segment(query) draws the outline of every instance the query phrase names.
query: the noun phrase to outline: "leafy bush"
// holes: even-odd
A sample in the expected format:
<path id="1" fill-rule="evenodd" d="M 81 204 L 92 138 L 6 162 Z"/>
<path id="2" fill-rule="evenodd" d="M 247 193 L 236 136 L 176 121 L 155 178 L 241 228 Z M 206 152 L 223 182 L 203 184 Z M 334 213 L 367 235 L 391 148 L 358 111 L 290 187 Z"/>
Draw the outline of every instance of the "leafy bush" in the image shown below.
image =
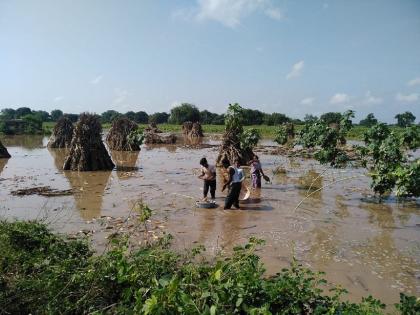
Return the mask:
<path id="1" fill-rule="evenodd" d="M 24 133 L 27 134 L 41 134 L 42 132 L 42 121 L 37 115 L 33 114 L 28 114 L 22 118 L 25 123 L 24 128 Z"/>
<path id="2" fill-rule="evenodd" d="M 240 140 L 241 146 L 241 148 L 245 150 L 248 149 L 253 149 L 258 143 L 261 138 L 261 136 L 258 130 L 254 128 L 250 128 L 242 132 Z"/>
<path id="3" fill-rule="evenodd" d="M 372 179 L 371 186 L 375 192 L 381 195 L 390 192 L 396 187 L 396 195 L 400 197 L 415 196 L 420 196 L 420 160 L 409 161 L 405 151 L 409 149 L 417 149 L 420 145 L 420 128 L 417 126 L 407 127 L 402 133 L 398 134 L 390 130 L 386 124 L 377 124 L 369 129 L 364 136 L 366 146 L 358 149 L 364 159 L 364 164 L 369 168 Z"/>
<path id="4" fill-rule="evenodd" d="M 127 137 L 127 141 L 129 145 L 136 146 L 141 146 L 143 143 L 145 137 L 144 136 L 144 130 L 143 128 L 139 128 L 137 129 L 132 131 Z"/>
<path id="5" fill-rule="evenodd" d="M 167 248 L 168 243 L 162 240 L 130 251 L 122 239 L 114 239 L 110 250 L 101 255 L 94 255 L 84 240 L 68 240 L 52 233 L 44 225 L 33 222 L 0 222 L 0 309 L 5 313 L 21 314 L 28 313 L 78 314 L 96 312 L 103 312 L 130 314 L 382 314 L 385 305 L 371 297 L 363 299 L 360 304 L 340 301 L 346 290 L 334 288 L 331 294 L 325 294 L 322 289 L 327 283 L 322 278 L 322 273 L 316 273 L 304 268 L 294 261 L 290 269 L 285 269 L 271 277 L 264 277 L 265 268 L 254 250 L 263 242 L 252 238 L 247 245 L 234 248 L 233 254 L 228 257 L 219 256 L 211 261 L 198 258 L 203 248 L 196 248 L 182 255 L 175 253 Z M 402 295 L 398 308 L 402 314 L 416 314 L 412 311 L 420 307 L 417 298 Z"/>
<path id="6" fill-rule="evenodd" d="M 227 111 L 225 115 L 225 129 L 228 131 L 236 132 L 237 134 L 241 134 L 243 130 L 244 121 L 243 112 L 243 108 L 237 103 L 233 104 L 229 104 L 228 110 Z"/>
<path id="7" fill-rule="evenodd" d="M 288 136 L 286 131 L 286 127 L 283 125 L 282 125 L 278 127 L 275 132 L 275 136 L 274 141 L 280 145 L 284 145 L 286 144 L 288 140 Z"/>
<path id="8" fill-rule="evenodd" d="M 315 155 L 315 157 L 320 163 L 325 164 L 329 163 L 331 166 L 338 167 L 344 166 L 349 159 L 346 152 L 340 146 L 346 142 L 346 135 L 353 125 L 351 120 L 354 116 L 354 111 L 349 111 L 338 115 L 333 115 L 336 119 L 340 118 L 339 124 L 333 123 L 330 124 L 325 121 L 331 118 L 315 119 L 308 120 L 301 131 L 300 136 L 296 142 L 306 148 L 312 148 L 319 147 Z"/>

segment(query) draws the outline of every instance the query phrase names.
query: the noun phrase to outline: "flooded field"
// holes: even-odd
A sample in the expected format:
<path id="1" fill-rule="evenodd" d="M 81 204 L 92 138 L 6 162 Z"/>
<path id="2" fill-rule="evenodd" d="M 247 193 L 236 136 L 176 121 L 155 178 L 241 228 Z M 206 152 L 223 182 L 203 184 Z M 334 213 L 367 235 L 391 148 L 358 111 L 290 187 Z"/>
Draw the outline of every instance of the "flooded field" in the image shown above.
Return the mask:
<path id="1" fill-rule="evenodd" d="M 400 291 L 413 295 L 420 295 L 420 201 L 416 200 L 401 202 L 391 198 L 380 203 L 370 195 L 369 180 L 362 169 L 326 169 L 315 161 L 259 153 L 266 174 L 273 180 L 259 191 L 253 191 L 249 200 L 241 205 L 241 210 L 222 210 L 224 193 L 220 192 L 221 182 L 219 177 L 216 200 L 221 207 L 214 209 L 195 209 L 195 201 L 201 198 L 202 182 L 198 177 L 198 160 L 204 156 L 212 163 L 217 157 L 217 139 L 205 139 L 203 143 L 154 146 L 143 146 L 141 153 L 111 152 L 118 169 L 111 172 L 79 172 L 62 171 L 65 154 L 63 149 L 46 149 L 47 138 L 40 136 L 15 136 L 1 138 L 13 158 L 0 161 L 0 217 L 47 220 L 57 230 L 71 233 L 91 227 L 93 219 L 103 216 L 122 217 L 127 215 L 135 202 L 141 199 L 154 210 L 153 217 L 160 221 L 166 232 L 174 235 L 174 247 L 186 248 L 200 244 L 206 245 L 209 254 L 230 249 L 236 244 L 246 242 L 252 235 L 266 240 L 267 244 L 259 253 L 268 269 L 268 273 L 273 273 L 288 265 L 293 255 L 306 266 L 327 273 L 327 279 L 350 290 L 350 298 L 356 300 L 370 294 L 389 304 L 397 301 Z M 75 193 L 69 196 L 45 197 L 36 195 L 15 196 L 10 193 L 19 189 L 50 185 L 53 189 L 73 189 Z M 106 240 L 94 236 L 97 247 L 103 246 Z M 271 145 L 270 141 L 263 141 L 261 145 Z M 309 191 L 314 193 L 307 197 Z"/>

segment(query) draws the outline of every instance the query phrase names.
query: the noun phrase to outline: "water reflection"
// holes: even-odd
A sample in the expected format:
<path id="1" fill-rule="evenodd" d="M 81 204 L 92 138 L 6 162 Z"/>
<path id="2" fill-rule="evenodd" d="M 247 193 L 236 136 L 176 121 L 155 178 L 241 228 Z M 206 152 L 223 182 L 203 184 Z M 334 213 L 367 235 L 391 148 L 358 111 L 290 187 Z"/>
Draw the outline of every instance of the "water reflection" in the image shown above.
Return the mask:
<path id="1" fill-rule="evenodd" d="M 197 146 L 203 143 L 203 137 L 189 137 L 184 135 L 181 139 L 182 139 L 182 143 L 183 145 L 192 146 Z"/>
<path id="2" fill-rule="evenodd" d="M 165 149 L 169 152 L 172 153 L 176 152 L 178 146 L 174 144 L 148 144 L 143 147 L 148 151 L 156 149 Z"/>
<path id="3" fill-rule="evenodd" d="M 80 213 L 81 217 L 85 220 L 89 220 L 100 216 L 101 212 L 103 196 L 112 171 L 79 172 L 75 171 L 64 171 L 63 173 L 68 180 L 71 186 L 76 192 L 74 196 L 76 202 L 76 206 Z"/>
<path id="4" fill-rule="evenodd" d="M 379 228 L 377 234 L 367 242 L 362 244 L 356 248 L 358 254 L 358 258 L 366 264 L 369 264 L 380 279 L 384 277 L 389 278 L 396 279 L 394 286 L 400 290 L 413 294 L 417 284 L 416 278 L 414 275 L 420 272 L 418 263 L 413 258 L 407 250 L 412 250 L 401 246 L 397 247 L 396 242 L 400 239 L 410 239 L 417 243 L 418 230 L 414 227 L 413 229 L 405 229 L 394 215 L 393 209 L 387 204 L 362 203 L 360 207 L 367 211 L 369 216 L 369 222 Z"/>
<path id="5" fill-rule="evenodd" d="M 50 154 L 53 158 L 54 162 L 54 164 L 59 173 L 62 173 L 63 171 L 63 167 L 64 163 L 68 150 L 68 149 L 63 148 L 57 149 L 47 148 Z"/>
<path id="6" fill-rule="evenodd" d="M 137 163 L 138 158 L 140 153 L 140 151 L 117 151 L 111 150 L 111 155 L 112 159 L 116 166 L 118 178 L 127 178 L 127 176 L 125 175 L 121 177 L 124 171 L 125 172 L 131 172 L 136 171 L 138 170 Z"/>
<path id="7" fill-rule="evenodd" d="M 6 165 L 9 159 L 5 159 L 4 158 L 0 159 L 0 174 L 1 176 L 2 172 Z"/>
<path id="8" fill-rule="evenodd" d="M 7 147 L 20 147 L 31 150 L 44 147 L 43 143 L 44 137 L 43 135 L 15 135 L 11 136 L 9 135 L 5 135 L 2 139 L 3 144 Z"/>
<path id="9" fill-rule="evenodd" d="M 316 170 L 310 169 L 298 178 L 298 183 L 297 187 L 300 195 L 304 198 L 311 194 L 310 198 L 320 201 L 322 197 L 323 177 Z M 322 189 L 318 191 L 318 189 Z"/>

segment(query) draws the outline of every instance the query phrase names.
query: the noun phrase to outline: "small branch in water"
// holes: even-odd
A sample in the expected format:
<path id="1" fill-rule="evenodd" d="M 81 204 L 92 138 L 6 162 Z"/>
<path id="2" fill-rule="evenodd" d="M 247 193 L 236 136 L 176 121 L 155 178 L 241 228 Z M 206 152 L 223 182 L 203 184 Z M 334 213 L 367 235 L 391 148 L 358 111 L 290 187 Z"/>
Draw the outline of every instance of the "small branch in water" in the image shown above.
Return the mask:
<path id="1" fill-rule="evenodd" d="M 325 185 L 307 195 L 306 197 L 302 199 L 294 209 L 294 211 L 296 211 L 304 201 L 314 194 L 319 191 L 336 183 L 341 182 L 347 180 L 349 180 L 360 177 L 364 177 L 365 175 L 361 174 L 363 175 L 351 176 L 353 177 L 348 177 L 341 179 L 333 181 L 332 182 Z"/>

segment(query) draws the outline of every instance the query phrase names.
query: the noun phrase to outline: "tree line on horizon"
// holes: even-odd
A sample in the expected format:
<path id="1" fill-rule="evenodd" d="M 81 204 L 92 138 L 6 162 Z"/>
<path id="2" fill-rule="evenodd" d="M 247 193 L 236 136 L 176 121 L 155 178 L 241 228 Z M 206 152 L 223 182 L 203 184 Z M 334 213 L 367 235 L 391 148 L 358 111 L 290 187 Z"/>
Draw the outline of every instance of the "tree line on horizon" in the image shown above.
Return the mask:
<path id="1" fill-rule="evenodd" d="M 167 123 L 172 124 L 181 124 L 186 121 L 199 122 L 210 125 L 224 125 L 225 115 L 211 112 L 207 110 L 200 111 L 195 105 L 187 103 L 183 103 L 171 109 L 170 113 L 164 112 L 157 112 L 150 115 L 144 111 L 129 111 L 125 113 L 121 113 L 115 110 L 108 110 L 98 115 L 103 123 L 111 123 L 114 119 L 124 116 L 140 124 L 145 124 L 153 122 L 157 124 Z M 56 109 L 49 112 L 41 110 L 33 110 L 28 107 L 21 107 L 16 109 L 8 108 L 1 109 L 0 114 L 0 123 L 9 120 L 22 119 L 33 124 L 42 124 L 44 122 L 55 122 L 63 116 L 67 117 L 75 123 L 80 115 L 72 113 L 63 113 L 63 111 Z M 296 124 L 301 124 L 319 118 L 311 114 L 306 114 L 303 120 L 291 118 L 284 114 L 275 112 L 271 113 L 266 113 L 259 110 L 244 108 L 244 125 L 279 125 L 290 122 Z M 416 118 L 410 111 L 395 115 L 396 125 L 401 127 L 405 127 L 415 123 Z M 340 121 L 342 113 L 336 112 L 327 112 L 318 117 L 328 123 L 336 123 Z M 359 125 L 371 127 L 378 122 L 373 113 L 369 113 L 364 119 L 360 120 Z"/>

